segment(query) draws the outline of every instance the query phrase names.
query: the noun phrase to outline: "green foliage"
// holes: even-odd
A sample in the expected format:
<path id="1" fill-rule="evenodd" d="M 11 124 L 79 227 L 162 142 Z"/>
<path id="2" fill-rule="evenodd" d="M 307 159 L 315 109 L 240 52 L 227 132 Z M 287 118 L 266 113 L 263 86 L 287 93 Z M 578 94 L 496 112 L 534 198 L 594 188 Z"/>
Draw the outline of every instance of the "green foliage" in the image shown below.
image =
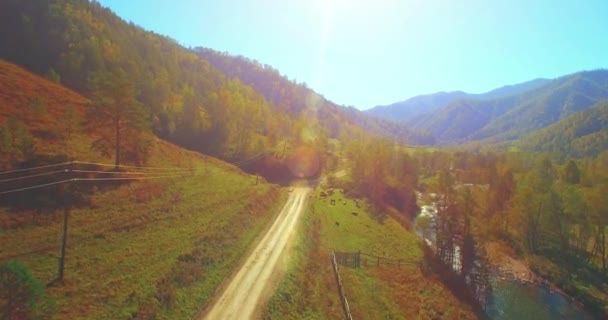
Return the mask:
<path id="1" fill-rule="evenodd" d="M 395 144 L 387 140 L 376 138 L 366 138 L 360 135 L 360 139 L 351 142 L 347 147 L 346 152 L 351 164 L 351 171 L 352 180 L 350 193 L 368 198 L 381 216 L 387 208 L 392 207 L 407 216 L 413 217 L 417 209 L 414 192 L 418 176 L 415 165 L 408 155 L 398 150 Z"/>
<path id="2" fill-rule="evenodd" d="M 601 102 L 590 108 L 571 115 L 554 124 L 543 129 L 525 136 L 521 141 L 516 144 L 521 150 L 555 153 L 561 154 L 565 156 L 574 157 L 596 156 L 608 148 L 608 104 L 605 102 Z"/>
<path id="3" fill-rule="evenodd" d="M 569 160 L 564 170 L 563 174 L 563 178 L 566 183 L 573 184 L 578 184 L 580 181 L 580 172 L 577 165 L 576 164 L 573 160 Z"/>
<path id="4" fill-rule="evenodd" d="M 321 96 L 302 83 L 297 83 L 288 79 L 272 67 L 241 56 L 235 57 L 206 48 L 195 48 L 196 53 L 207 60 L 215 67 L 223 71 L 230 77 L 235 77 L 262 93 L 271 104 L 272 109 L 276 112 L 286 113 L 295 119 L 302 114 L 313 115 L 323 127 L 327 129 L 331 138 L 339 138 L 342 134 L 350 135 L 356 132 L 355 128 L 365 130 L 373 135 L 380 136 L 411 144 L 434 144 L 434 139 L 426 130 L 414 130 L 402 124 L 386 120 L 368 116 L 352 107 L 342 108 Z"/>
<path id="5" fill-rule="evenodd" d="M 226 158 L 245 158 L 258 152 L 267 145 L 265 140 L 277 137 L 276 125 L 289 127 L 290 117 L 270 115 L 268 103 L 265 98 L 238 80 L 230 80 L 220 71 L 210 67 L 209 63 L 172 40 L 144 30 L 122 20 L 97 2 L 60 0 L 50 3 L 31 0 L 21 1 L 8 1 L 0 4 L 0 10 L 10 17 L 27 17 L 27 19 L 1 19 L 0 24 L 0 57 L 17 63 L 40 74 L 59 75 L 62 83 L 94 100 L 101 118 L 103 108 L 110 109 L 119 95 L 132 97 L 128 109 L 142 111 L 144 124 L 161 137 L 191 149 Z M 95 146 L 110 153 L 116 147 L 107 141 L 110 135 L 103 132 L 96 132 L 103 138 Z M 107 130 L 106 126 L 98 126 L 99 131 Z M 23 39 L 16 42 L 8 39 Z"/>
<path id="6" fill-rule="evenodd" d="M 51 81 L 57 84 L 61 84 L 61 77 L 52 67 L 47 73 L 46 78 Z"/>
<path id="7" fill-rule="evenodd" d="M 30 102 L 29 108 L 30 107 L 35 113 L 42 114 L 46 114 L 47 112 L 47 108 L 45 103 L 43 99 L 39 96 L 35 96 Z"/>
<path id="8" fill-rule="evenodd" d="M 0 265 L 0 319 L 34 319 L 47 318 L 51 316 L 52 306 L 45 297 L 45 292 L 44 285 L 33 278 L 31 272 L 21 263 L 17 261 L 6 261 Z"/>
<path id="9" fill-rule="evenodd" d="M 55 128 L 56 136 L 59 137 L 63 145 L 63 150 L 66 155 L 70 154 L 70 146 L 73 142 L 75 135 L 79 133 L 82 129 L 82 120 L 75 107 L 69 104 L 63 111 L 59 118 L 60 120 L 57 128 Z"/>
<path id="10" fill-rule="evenodd" d="M 93 143 L 93 147 L 99 150 L 105 155 L 114 154 L 116 167 L 121 164 L 121 159 L 131 152 L 134 162 L 140 164 L 144 162 L 146 153 L 145 143 L 142 144 L 142 137 L 146 124 L 146 116 L 143 107 L 135 98 L 135 89 L 124 70 L 118 68 L 109 72 L 103 72 L 96 74 L 92 79 L 91 84 L 95 100 L 87 115 L 88 124 L 100 137 Z M 143 144 L 144 150 L 139 151 Z"/>
<path id="11" fill-rule="evenodd" d="M 34 154 L 35 150 L 33 138 L 29 131 L 22 122 L 13 116 L 9 116 L 8 120 L 5 126 L 0 126 L 0 155 L 4 155 L 2 158 L 11 162 L 26 159 L 30 157 Z"/>

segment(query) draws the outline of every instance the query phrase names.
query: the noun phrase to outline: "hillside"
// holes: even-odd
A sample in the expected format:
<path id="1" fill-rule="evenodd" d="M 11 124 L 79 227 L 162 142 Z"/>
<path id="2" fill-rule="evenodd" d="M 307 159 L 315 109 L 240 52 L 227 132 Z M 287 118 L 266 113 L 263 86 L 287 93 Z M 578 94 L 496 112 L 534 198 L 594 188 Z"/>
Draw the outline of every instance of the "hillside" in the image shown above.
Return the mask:
<path id="1" fill-rule="evenodd" d="M 569 116 L 552 125 L 524 137 L 514 145 L 521 150 L 541 152 L 558 153 L 570 157 L 594 157 L 600 154 L 604 150 L 608 150 L 608 103 L 604 102 L 600 102 L 592 107 Z"/>
<path id="2" fill-rule="evenodd" d="M 375 136 L 384 137 L 399 141 L 406 144 L 419 144 L 432 145 L 436 140 L 425 130 L 414 130 L 403 124 L 388 120 L 378 119 L 356 109 L 339 106 L 310 89 L 304 84 L 298 84 L 288 79 L 277 70 L 268 65 L 264 65 L 241 56 L 236 57 L 205 48 L 196 48 L 195 52 L 200 56 L 209 61 L 211 65 L 223 71 L 228 77 L 237 79 L 261 92 L 273 107 L 273 110 L 297 117 L 303 113 L 311 116 L 331 132 L 332 137 L 340 137 L 340 134 L 352 134 L 353 130 L 363 130 Z"/>
<path id="3" fill-rule="evenodd" d="M 145 117 L 143 125 L 149 127 L 155 135 L 183 147 L 234 162 L 244 160 L 273 148 L 286 139 L 300 144 L 302 132 L 295 132 L 294 127 L 318 133 L 309 143 L 317 143 L 326 132 L 333 138 L 352 136 L 366 131 L 415 144 L 432 144 L 434 140 L 427 134 L 422 134 L 398 124 L 390 124 L 372 119 L 359 112 L 347 112 L 303 86 L 295 85 L 273 71 L 265 78 L 260 76 L 261 81 L 272 80 L 273 92 L 242 74 L 236 75 L 166 37 L 145 30 L 120 18 L 97 2 L 60 0 L 50 3 L 43 1 L 26 0 L 1 2 L 0 10 L 7 19 L 0 19 L 0 57 L 60 83 L 93 100 L 108 99 L 114 90 L 103 91 L 104 79 L 117 79 L 132 87 L 127 93 L 132 101 L 130 108 L 141 108 Z M 242 63 L 243 68 L 249 68 L 254 78 L 271 69 L 259 70 L 259 66 Z M 286 93 L 277 100 L 272 95 L 277 92 Z M 295 125 L 301 119 L 304 125 Z M 230 61 L 240 61 L 227 56 Z"/>
<path id="4" fill-rule="evenodd" d="M 479 141 L 493 143 L 516 140 L 524 135 L 548 126 L 576 112 L 583 110 L 608 97 L 608 70 L 597 70 L 578 73 L 562 77 L 552 81 L 538 88 L 518 94 L 497 99 L 483 100 L 474 100 L 470 99 L 456 101 L 429 114 L 420 116 L 411 121 L 415 128 L 431 130 L 441 144 L 450 144 Z"/>
<path id="5" fill-rule="evenodd" d="M 70 187 L 84 191 L 90 186 L 96 187 L 84 203 L 75 203 L 70 215 L 65 276 L 65 285 L 47 288 L 46 293 L 56 304 L 56 310 L 46 315 L 54 319 L 117 319 L 155 317 L 160 318 L 190 318 L 210 298 L 222 281 L 238 263 L 249 246 L 274 216 L 285 197 L 276 186 L 261 182 L 257 185 L 255 178 L 222 161 L 180 148 L 144 132 L 141 136 L 150 142 L 148 156 L 140 165 L 157 169 L 137 169 L 143 180 L 129 183 L 71 182 Z M 0 133 L 4 134 L 9 122 L 18 123 L 32 136 L 31 154 L 26 158 L 1 145 L 0 151 L 19 164 L 30 159 L 48 159 L 59 157 L 90 162 L 112 163 L 112 158 L 90 148 L 95 139 L 96 130 L 88 128 L 85 122 L 75 130 L 67 142 L 60 133 L 66 130 L 65 111 L 73 107 L 76 111 L 76 118 L 81 120 L 91 107 L 89 100 L 72 91 L 4 61 L 0 61 Z M 62 213 L 49 206 L 33 208 L 12 205 L 12 196 L 0 194 L 0 262 L 16 259 L 23 262 L 33 273 L 34 278 L 45 284 L 53 280 L 57 274 L 57 261 L 61 243 Z M 0 190 L 13 189 L 12 181 L 0 181 Z M 38 201 L 28 190 L 21 194 L 30 203 Z M 85 170 L 106 170 L 97 166 L 87 166 Z M 55 192 L 51 187 L 40 188 L 44 193 Z M 2 179 L 23 176 L 3 174 Z M 4 168 L 10 168 L 14 163 L 3 163 Z M 49 170 L 37 170 L 30 173 L 45 172 Z M 10 158 L 2 156 L 3 162 Z"/>
<path id="6" fill-rule="evenodd" d="M 231 161 L 245 159 L 276 144 L 280 138 L 288 134 L 295 119 L 283 115 L 270 112 L 269 104 L 263 96 L 252 88 L 235 79 L 228 79 L 222 72 L 171 39 L 145 30 L 123 20 L 97 2 L 83 1 L 56 1 L 51 4 L 45 1 L 26 0 L 1 2 L 0 10 L 7 19 L 0 19 L 0 57 L 63 85 L 93 100 L 109 99 L 112 91 L 103 93 L 103 79 L 119 80 L 131 87 L 127 93 L 131 108 L 139 107 L 143 110 L 145 126 L 158 136 L 186 148 Z M 17 20 L 11 17 L 24 17 Z"/>
<path id="7" fill-rule="evenodd" d="M 484 100 L 500 98 L 520 93 L 537 88 L 550 81 L 547 79 L 536 79 L 530 81 L 518 84 L 504 86 L 485 93 L 477 94 L 466 93 L 462 91 L 444 92 L 440 92 L 432 94 L 416 96 L 407 100 L 384 106 L 377 106 L 365 111 L 366 113 L 383 118 L 404 121 L 409 124 L 416 124 L 416 118 L 461 99 L 479 99 Z"/>

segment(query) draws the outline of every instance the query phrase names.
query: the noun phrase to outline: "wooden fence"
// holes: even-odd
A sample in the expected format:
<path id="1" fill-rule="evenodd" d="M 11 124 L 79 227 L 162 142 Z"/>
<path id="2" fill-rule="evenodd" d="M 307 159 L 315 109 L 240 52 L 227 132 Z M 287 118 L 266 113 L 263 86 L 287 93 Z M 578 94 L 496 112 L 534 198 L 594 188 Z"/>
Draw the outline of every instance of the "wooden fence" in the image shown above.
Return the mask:
<path id="1" fill-rule="evenodd" d="M 395 266 L 399 268 L 403 265 L 412 265 L 420 263 L 416 261 L 407 260 L 403 259 L 395 259 L 384 257 L 377 256 L 365 253 L 359 252 L 334 252 L 335 257 L 338 264 L 349 267 L 353 268 L 357 268 L 373 266 L 387 265 L 391 265 Z"/>
<path id="2" fill-rule="evenodd" d="M 333 269 L 337 284 L 341 302 L 342 304 L 344 315 L 346 320 L 353 320 L 348 303 L 347 299 L 344 292 L 344 289 L 340 275 L 339 276 L 338 265 L 336 256 L 336 252 L 332 252 L 332 261 Z"/>

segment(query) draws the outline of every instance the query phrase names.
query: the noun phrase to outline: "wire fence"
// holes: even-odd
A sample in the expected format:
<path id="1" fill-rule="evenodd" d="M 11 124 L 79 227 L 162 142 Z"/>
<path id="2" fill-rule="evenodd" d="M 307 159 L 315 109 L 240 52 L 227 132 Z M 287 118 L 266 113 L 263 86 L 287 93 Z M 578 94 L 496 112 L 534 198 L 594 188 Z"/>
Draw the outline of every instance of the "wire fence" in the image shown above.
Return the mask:
<path id="1" fill-rule="evenodd" d="M 341 252 L 335 251 L 335 255 L 337 263 L 344 266 L 354 268 L 358 268 L 375 266 L 386 265 L 395 266 L 399 268 L 402 266 L 411 265 L 418 265 L 420 262 L 411 260 L 403 259 L 397 259 L 385 257 L 378 256 L 360 252 Z"/>

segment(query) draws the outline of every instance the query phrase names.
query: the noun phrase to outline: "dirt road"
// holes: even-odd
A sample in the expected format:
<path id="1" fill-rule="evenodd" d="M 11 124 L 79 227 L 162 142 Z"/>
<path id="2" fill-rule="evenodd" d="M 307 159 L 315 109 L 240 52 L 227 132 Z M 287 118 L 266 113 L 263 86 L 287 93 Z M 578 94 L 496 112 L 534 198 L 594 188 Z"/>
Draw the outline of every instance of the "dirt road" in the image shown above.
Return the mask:
<path id="1" fill-rule="evenodd" d="M 285 205 L 271 227 L 239 270 L 220 294 L 213 305 L 208 308 L 206 313 L 202 315 L 201 319 L 250 319 L 255 317 L 259 307 L 265 303 L 265 296 L 281 255 L 286 248 L 289 238 L 295 231 L 295 227 L 303 211 L 310 188 L 296 187 L 290 195 Z"/>

